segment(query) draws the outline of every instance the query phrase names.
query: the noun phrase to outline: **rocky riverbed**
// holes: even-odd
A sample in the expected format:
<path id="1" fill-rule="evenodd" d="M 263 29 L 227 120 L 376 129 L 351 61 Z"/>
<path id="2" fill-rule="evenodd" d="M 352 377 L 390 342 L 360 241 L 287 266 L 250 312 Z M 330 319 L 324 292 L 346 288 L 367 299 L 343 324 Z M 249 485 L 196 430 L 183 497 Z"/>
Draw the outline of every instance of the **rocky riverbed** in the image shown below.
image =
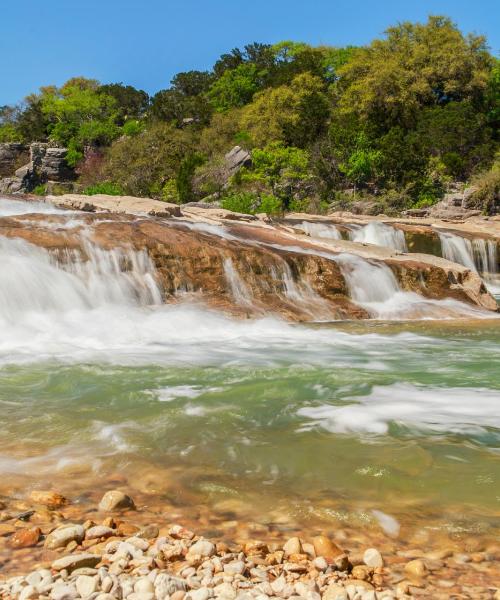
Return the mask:
<path id="1" fill-rule="evenodd" d="M 297 600 L 371 600 L 418 597 L 439 599 L 458 598 L 499 599 L 500 592 L 496 587 L 500 546 L 491 542 L 487 545 L 479 537 L 450 541 L 449 546 L 426 551 L 415 545 L 399 544 L 389 537 L 374 548 L 362 531 L 351 537 L 341 530 L 325 533 L 281 531 L 279 537 L 263 525 L 249 524 L 241 530 L 235 522 L 222 538 L 199 535 L 193 527 L 171 521 L 175 515 L 153 513 L 122 490 L 115 489 L 104 493 L 98 505 L 82 509 L 69 499 L 51 490 L 34 490 L 24 503 L 34 508 L 14 516 L 11 512 L 18 504 L 4 505 L 0 527 L 3 542 L 9 545 L 17 560 L 3 564 L 5 576 L 0 582 L 0 598 L 27 600 L 32 599 L 69 600 L 81 598 L 105 600 L 117 599 L 142 600 L 208 600 L 215 597 L 224 600 L 266 600 L 270 598 Z"/>

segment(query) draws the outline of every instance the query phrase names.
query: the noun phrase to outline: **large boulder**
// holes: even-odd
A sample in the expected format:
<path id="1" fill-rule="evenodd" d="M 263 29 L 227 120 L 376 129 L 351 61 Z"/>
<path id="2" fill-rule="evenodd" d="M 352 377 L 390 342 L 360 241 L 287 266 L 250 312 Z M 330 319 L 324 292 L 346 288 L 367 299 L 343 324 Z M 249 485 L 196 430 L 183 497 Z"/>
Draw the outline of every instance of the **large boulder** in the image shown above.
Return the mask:
<path id="1" fill-rule="evenodd" d="M 239 146 L 234 146 L 225 156 L 226 164 L 229 170 L 231 175 L 233 174 L 243 167 L 249 167 L 252 163 L 251 155 L 245 150 Z"/>
<path id="2" fill-rule="evenodd" d="M 27 160 L 28 156 L 28 148 L 26 145 L 19 143 L 0 143 L 0 177 L 11 176 L 19 165 Z"/>

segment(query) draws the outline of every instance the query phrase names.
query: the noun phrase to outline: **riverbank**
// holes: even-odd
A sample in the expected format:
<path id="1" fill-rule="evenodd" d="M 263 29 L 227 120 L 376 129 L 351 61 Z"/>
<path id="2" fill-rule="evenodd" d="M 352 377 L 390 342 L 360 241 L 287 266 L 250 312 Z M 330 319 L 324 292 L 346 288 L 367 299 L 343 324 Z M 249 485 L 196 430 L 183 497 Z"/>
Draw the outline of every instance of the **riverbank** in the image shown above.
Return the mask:
<path id="1" fill-rule="evenodd" d="M 355 532 L 349 528 L 297 531 L 278 523 L 266 524 L 229 520 L 229 508 L 225 519 L 208 519 L 202 508 L 186 522 L 178 521 L 179 513 L 158 501 L 156 506 L 143 505 L 144 496 L 133 498 L 120 490 L 110 490 L 103 495 L 98 504 L 67 498 L 52 490 L 35 490 L 24 502 L 32 508 L 17 515 L 17 520 L 4 521 L 0 542 L 7 542 L 13 553 L 13 560 L 3 564 L 0 595 L 6 599 L 48 598 L 58 600 L 74 598 L 149 600 L 170 598 L 192 600 L 251 598 L 262 600 L 272 597 L 312 600 L 385 599 L 411 597 L 497 599 L 500 595 L 496 585 L 500 546 L 494 540 L 479 536 L 450 536 L 446 545 L 435 546 L 430 539 L 397 540 L 398 530 L 388 516 L 379 519 L 385 530 L 374 537 L 361 530 Z M 6 522 L 12 525 L 14 532 L 6 536 Z M 20 510 L 20 502 L 13 502 L 9 509 Z"/>

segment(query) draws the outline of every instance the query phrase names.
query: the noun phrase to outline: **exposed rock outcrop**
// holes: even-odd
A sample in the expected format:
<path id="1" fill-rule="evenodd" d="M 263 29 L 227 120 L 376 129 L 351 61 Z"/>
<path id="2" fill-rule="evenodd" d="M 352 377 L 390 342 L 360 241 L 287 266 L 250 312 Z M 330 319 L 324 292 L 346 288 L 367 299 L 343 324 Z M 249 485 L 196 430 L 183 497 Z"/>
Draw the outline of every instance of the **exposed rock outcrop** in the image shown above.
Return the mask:
<path id="1" fill-rule="evenodd" d="M 234 146 L 225 156 L 225 160 L 231 176 L 241 168 L 249 166 L 252 164 L 251 154 L 239 146 Z"/>
<path id="2" fill-rule="evenodd" d="M 0 193 L 24 193 L 33 191 L 39 184 L 48 184 L 52 187 L 56 184 L 65 184 L 68 188 L 70 183 L 74 181 L 76 177 L 74 169 L 69 166 L 66 160 L 68 151 L 66 148 L 52 147 L 45 143 L 32 143 L 29 147 L 29 162 L 19 166 L 20 158 L 27 155 L 27 147 L 19 144 L 0 145 L 0 175 L 11 175 L 0 181 Z M 2 152 L 4 157 L 3 164 L 6 166 L 2 169 Z M 2 146 L 10 146 L 2 150 Z"/>
<path id="3" fill-rule="evenodd" d="M 157 201 L 128 197 L 66 195 L 53 198 L 59 205 L 83 211 L 78 218 L 86 232 L 84 237 L 78 227 L 64 229 L 65 215 L 32 215 L 0 219 L 0 235 L 20 238 L 65 256 L 68 248 L 86 255 L 85 240 L 90 239 L 104 249 L 120 247 L 147 251 L 155 265 L 166 302 L 176 302 L 188 295 L 199 298 L 211 306 L 237 314 L 256 315 L 274 312 L 293 320 L 342 319 L 357 319 L 371 316 L 363 304 L 353 300 L 351 283 L 346 280 L 345 263 L 357 257 L 366 266 L 386 265 L 394 275 L 401 290 L 417 292 L 422 299 L 438 300 L 450 298 L 487 310 L 497 310 L 496 303 L 477 274 L 463 266 L 426 254 L 408 254 L 377 246 L 340 239 L 325 239 L 311 238 L 288 224 L 270 223 L 225 211 L 188 207 L 184 212 L 182 207 Z"/>
<path id="4" fill-rule="evenodd" d="M 0 143 L 0 177 L 7 177 L 13 175 L 16 169 L 28 159 L 29 151 L 27 145 L 20 143 Z"/>

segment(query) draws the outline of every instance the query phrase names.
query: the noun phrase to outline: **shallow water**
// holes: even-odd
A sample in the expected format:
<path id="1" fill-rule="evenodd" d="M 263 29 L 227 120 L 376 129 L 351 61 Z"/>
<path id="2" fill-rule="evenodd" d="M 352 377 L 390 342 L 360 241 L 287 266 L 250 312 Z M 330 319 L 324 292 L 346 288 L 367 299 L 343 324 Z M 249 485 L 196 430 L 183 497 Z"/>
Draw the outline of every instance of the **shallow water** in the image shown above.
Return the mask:
<path id="1" fill-rule="evenodd" d="M 91 260 L 84 264 L 73 255 L 62 265 L 42 251 L 15 240 L 0 240 L 0 406 L 3 428 L 0 449 L 0 495 L 23 497 L 29 489 L 55 487 L 86 504 L 85 489 L 101 490 L 117 483 L 135 493 L 186 507 L 208 506 L 211 512 L 305 528 L 310 522 L 394 528 L 403 533 L 423 527 L 490 534 L 497 533 L 500 519 L 500 320 L 496 318 L 473 321 L 347 322 L 295 325 L 276 319 L 234 320 L 195 304 L 162 305 L 147 255 L 87 250 Z M 370 297 L 353 298 L 364 304 L 400 302 L 406 297 L 395 289 L 390 297 L 377 297 L 375 288 Z M 234 294 L 247 297 L 229 263 L 226 275 L 233 280 Z"/>

